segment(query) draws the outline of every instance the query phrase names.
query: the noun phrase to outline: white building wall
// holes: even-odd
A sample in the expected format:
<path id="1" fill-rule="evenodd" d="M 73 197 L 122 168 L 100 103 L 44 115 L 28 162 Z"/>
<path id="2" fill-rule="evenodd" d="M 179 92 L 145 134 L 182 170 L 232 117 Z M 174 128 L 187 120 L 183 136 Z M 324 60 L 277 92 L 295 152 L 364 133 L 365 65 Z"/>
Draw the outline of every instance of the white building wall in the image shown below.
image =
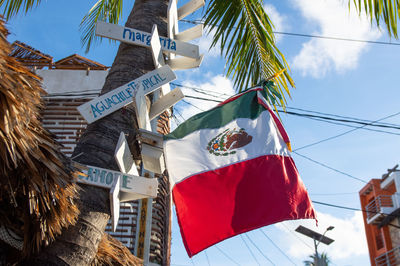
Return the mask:
<path id="1" fill-rule="evenodd" d="M 35 72 L 43 78 L 43 87 L 47 93 L 51 94 L 84 92 L 99 92 L 103 86 L 106 77 L 108 73 L 108 70 L 75 70 L 53 69 L 40 69 Z"/>

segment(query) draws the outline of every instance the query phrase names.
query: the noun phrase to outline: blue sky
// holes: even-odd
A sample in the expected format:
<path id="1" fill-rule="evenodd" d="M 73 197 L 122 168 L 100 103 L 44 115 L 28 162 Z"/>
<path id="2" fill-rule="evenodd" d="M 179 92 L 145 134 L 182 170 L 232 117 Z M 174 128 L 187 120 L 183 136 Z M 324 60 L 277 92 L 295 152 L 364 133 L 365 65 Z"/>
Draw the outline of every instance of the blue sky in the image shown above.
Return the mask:
<path id="1" fill-rule="evenodd" d="M 278 35 L 278 45 L 290 64 L 296 88 L 291 91 L 292 99 L 288 99 L 288 106 L 327 113 L 366 119 L 374 121 L 399 112 L 399 78 L 400 46 L 372 44 Z M 271 265 L 264 255 L 276 265 L 302 265 L 302 261 L 314 251 L 312 241 L 292 231 L 301 223 L 322 233 L 329 224 L 336 228 L 327 235 L 336 241 L 328 247 L 320 245 L 318 250 L 327 252 L 334 265 L 368 265 L 369 261 L 361 213 L 314 204 L 318 213 L 319 227 L 312 221 L 286 222 L 250 232 L 243 239 L 239 236 L 225 241 L 189 259 L 183 247 L 175 217 L 173 219 L 172 248 L 172 265 L 209 265 L 231 265 L 237 263 L 241 265 Z M 79 38 L 79 22 L 95 1 L 46 1 L 27 16 L 20 15 L 7 23 L 10 31 L 9 41 L 20 40 L 43 52 L 51 55 L 57 60 L 76 53 L 106 65 L 111 65 L 116 53 L 118 43 L 111 43 L 104 39 L 101 45 L 94 46 L 88 54 L 84 54 Z M 316 2 L 311 0 L 265 1 L 266 7 L 278 31 L 378 41 L 391 41 L 384 30 L 380 31 L 353 13 L 349 14 L 346 4 L 338 0 L 325 0 Z M 297 151 L 301 154 L 368 182 L 372 178 L 380 178 L 385 171 L 399 162 L 399 135 L 364 130 L 360 129 L 325 142 Z M 312 200 L 355 208 L 360 208 L 358 191 L 363 187 L 363 183 L 318 165 L 298 155 L 292 154 Z M 208 51 L 209 37 L 196 41 L 206 55 L 201 68 L 177 72 L 177 83 L 225 94 L 220 97 L 233 93 L 232 82 L 223 77 L 224 61 L 215 50 Z M 289 115 L 281 113 L 281 118 L 290 137 L 294 149 L 346 132 L 351 128 Z M 200 110 L 185 103 L 179 103 L 176 107 L 185 119 Z M 190 99 L 185 100 L 204 110 L 211 107 L 213 103 Z M 381 121 L 400 125 L 400 114 Z M 124 16 L 120 23 L 124 23 L 132 3 L 125 1 Z M 185 94 L 202 96 L 189 89 L 185 89 Z M 254 247 L 247 237 L 256 244 L 264 256 Z M 180 30 L 192 25 L 180 23 Z M 199 12 L 188 19 L 201 18 Z M 275 245 L 285 252 L 289 259 L 278 250 Z M 246 243 L 254 254 L 255 259 L 247 248 Z M 382 129 L 399 134 L 396 130 Z M 178 2 L 178 6 L 183 5 L 186 1 Z M 263 232 L 276 244 L 271 243 Z"/>

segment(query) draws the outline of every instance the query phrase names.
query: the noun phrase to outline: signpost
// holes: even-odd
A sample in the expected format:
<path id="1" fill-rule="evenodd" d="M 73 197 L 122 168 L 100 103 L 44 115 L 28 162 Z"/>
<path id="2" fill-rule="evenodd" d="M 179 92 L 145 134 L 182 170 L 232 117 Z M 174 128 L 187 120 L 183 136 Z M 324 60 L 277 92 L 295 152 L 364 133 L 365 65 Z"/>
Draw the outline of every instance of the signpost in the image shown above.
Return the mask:
<path id="1" fill-rule="evenodd" d="M 118 224 L 120 209 L 120 201 L 119 197 L 120 189 L 120 182 L 121 178 L 119 175 L 114 181 L 112 186 L 110 190 L 109 196 L 112 221 L 112 229 L 114 233 Z"/>
<path id="2" fill-rule="evenodd" d="M 188 15 L 194 12 L 205 5 L 205 1 L 203 0 L 192 0 L 180 8 L 178 10 L 178 20 L 180 20 L 184 18 Z"/>
<path id="3" fill-rule="evenodd" d="M 184 95 L 180 89 L 181 88 L 176 88 L 170 92 L 159 99 L 152 104 L 150 110 L 149 115 L 149 119 L 152 120 L 158 116 L 166 110 L 184 98 Z"/>
<path id="4" fill-rule="evenodd" d="M 183 57 L 175 58 L 167 60 L 166 63 L 170 66 L 172 70 L 176 70 L 189 69 L 199 67 L 202 62 L 204 55 L 201 55 L 199 58 L 195 59 Z"/>
<path id="5" fill-rule="evenodd" d="M 175 38 L 176 40 L 185 41 L 189 41 L 202 37 L 203 33 L 203 24 L 198 24 L 200 25 L 195 26 L 184 31 L 179 33 L 175 34 Z"/>
<path id="6" fill-rule="evenodd" d="M 83 166 L 80 170 L 85 175 L 79 175 L 78 182 L 85 184 L 92 185 L 108 189 L 111 189 L 117 178 L 121 178 L 120 187 L 120 193 L 124 193 L 133 194 L 138 196 L 138 198 L 151 197 L 156 197 L 157 195 L 158 181 L 155 179 L 149 179 L 144 177 L 125 174 L 120 172 L 102 168 L 93 166 Z"/>
<path id="7" fill-rule="evenodd" d="M 108 115 L 117 110 L 132 102 L 138 91 L 141 91 L 142 95 L 146 95 L 157 89 L 161 86 L 170 82 L 176 79 L 176 76 L 169 66 L 163 66 L 140 77 L 120 87 L 98 97 L 82 105 L 77 108 L 81 115 L 86 119 L 89 124 Z"/>
<path id="8" fill-rule="evenodd" d="M 124 132 L 121 132 L 120 135 L 116 148 L 115 153 L 115 158 L 119 167 L 120 171 L 127 174 L 134 175 L 138 176 L 139 175 L 134 161 L 127 142 Z"/>
<path id="9" fill-rule="evenodd" d="M 96 26 L 96 30 L 95 34 L 99 36 L 105 37 L 127 43 L 145 47 L 150 47 L 151 34 L 146 32 L 135 29 L 130 28 L 108 23 L 99 21 Z M 194 58 L 199 58 L 199 47 L 196 45 L 181 41 L 170 38 L 160 36 L 160 41 L 162 50 L 167 52 L 183 56 Z"/>
<path id="10" fill-rule="evenodd" d="M 175 80 L 176 76 L 172 70 L 199 67 L 204 55 L 199 56 L 199 46 L 185 42 L 201 37 L 203 32 L 203 25 L 199 25 L 179 33 L 178 28 L 178 19 L 182 19 L 205 4 L 204 0 L 193 0 L 178 9 L 176 0 L 170 0 L 168 8 L 168 38 L 159 36 L 156 25 L 154 25 L 151 34 L 139 30 L 103 22 L 98 22 L 96 26 L 96 35 L 109 38 L 127 43 L 151 48 L 155 70 L 144 75 L 124 85 L 94 99 L 78 107 L 80 113 L 90 123 L 102 118 L 134 101 L 140 134 L 139 138 L 142 148 L 142 163 L 141 176 L 139 176 L 123 131 L 120 135 L 115 152 L 115 158 L 121 172 L 114 171 L 92 166 L 85 166 L 78 182 L 110 189 L 110 205 L 112 216 L 112 225 L 114 232 L 118 223 L 120 202 L 140 199 L 137 220 L 137 226 L 135 242 L 135 253 L 139 258 L 143 258 L 144 265 L 150 265 L 149 259 L 153 201 L 148 199 L 157 196 L 158 183 L 154 173 L 162 173 L 165 169 L 162 145 L 162 135 L 155 133 L 157 126 L 156 118 L 184 97 L 179 87 L 170 92 L 169 82 Z M 148 103 L 146 95 L 153 92 L 153 104 Z M 163 52 L 168 54 L 168 60 L 164 60 Z M 183 56 L 175 59 L 175 55 Z"/>

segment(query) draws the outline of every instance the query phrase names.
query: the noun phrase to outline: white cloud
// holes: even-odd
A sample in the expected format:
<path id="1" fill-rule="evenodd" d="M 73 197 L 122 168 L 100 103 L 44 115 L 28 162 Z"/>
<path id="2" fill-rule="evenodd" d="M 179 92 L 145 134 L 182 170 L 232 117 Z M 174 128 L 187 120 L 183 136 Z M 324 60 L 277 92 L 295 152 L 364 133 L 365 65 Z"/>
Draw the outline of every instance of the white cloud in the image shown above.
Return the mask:
<path id="1" fill-rule="evenodd" d="M 295 7 L 299 9 L 304 17 L 311 25 L 316 24 L 320 30 L 310 33 L 315 35 L 328 36 L 353 39 L 368 40 L 376 40 L 381 36 L 381 32 L 377 28 L 372 28 L 370 23 L 366 16 L 359 16 L 353 8 L 350 13 L 346 1 L 330 0 L 323 0 L 319 1 L 309 0 L 292 0 Z M 314 77 L 319 77 L 324 75 L 333 69 L 340 73 L 357 67 L 358 61 L 361 55 L 367 48 L 366 43 L 341 41 L 314 38 L 304 44 L 299 54 L 294 59 L 292 63 L 293 68 L 301 71 L 303 75 L 310 75 Z"/>
<path id="2" fill-rule="evenodd" d="M 209 81 L 204 83 L 200 83 L 193 81 L 189 80 L 182 82 L 183 85 L 189 87 L 187 88 L 181 88 L 185 96 L 190 96 L 211 99 L 222 101 L 235 94 L 232 82 L 223 75 L 218 75 L 214 76 L 210 73 L 206 73 L 205 76 Z M 210 109 L 216 106 L 218 102 L 200 100 L 186 97 L 184 100 L 191 104 L 181 103 L 179 106 L 178 110 L 181 114 L 185 120 L 196 114 Z M 176 114 L 177 117 L 182 121 L 182 117 Z M 189 88 L 195 88 L 200 90 L 197 91 Z M 175 128 L 176 124 L 172 126 Z"/>
<path id="3" fill-rule="evenodd" d="M 281 31 L 279 32 L 287 31 L 288 29 L 286 21 L 285 23 L 286 17 L 279 13 L 275 7 L 273 5 L 269 4 L 265 4 L 264 7 L 265 12 L 266 12 L 273 24 L 275 28 L 274 31 Z M 276 39 L 278 43 L 282 38 L 282 35 L 276 35 Z"/>
<path id="4" fill-rule="evenodd" d="M 349 258 L 353 256 L 363 255 L 367 255 L 368 253 L 363 221 L 361 212 L 355 212 L 352 217 L 341 219 L 325 213 L 318 212 L 318 228 L 314 220 L 305 220 L 287 221 L 276 225 L 277 228 L 286 233 L 284 241 L 289 248 L 288 253 L 294 257 L 307 259 L 309 255 L 313 254 L 314 248 L 313 240 L 294 231 L 300 224 L 315 231 L 322 233 L 329 226 L 334 226 L 333 230 L 326 233 L 327 237 L 334 239 L 333 243 L 327 246 L 322 243 L 318 246 L 318 252 L 327 251 L 328 257 L 333 260 Z M 308 245 L 308 248 L 306 245 L 294 240 L 294 236 L 288 232 L 288 229 L 295 233 L 298 237 Z"/>

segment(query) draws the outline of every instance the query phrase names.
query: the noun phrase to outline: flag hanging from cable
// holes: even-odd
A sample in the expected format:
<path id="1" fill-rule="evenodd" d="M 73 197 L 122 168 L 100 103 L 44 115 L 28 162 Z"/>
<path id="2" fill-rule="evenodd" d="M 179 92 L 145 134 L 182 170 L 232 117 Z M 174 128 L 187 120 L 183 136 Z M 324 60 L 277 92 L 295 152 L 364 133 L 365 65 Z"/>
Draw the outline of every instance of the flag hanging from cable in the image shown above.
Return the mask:
<path id="1" fill-rule="evenodd" d="M 260 88 L 254 88 L 232 97 L 210 110 L 193 116 L 164 138 L 164 151 L 168 170 L 172 185 L 172 193 L 182 237 L 187 252 L 190 257 L 218 242 L 233 236 L 264 226 L 286 220 L 310 218 L 315 219 L 316 215 L 296 167 L 290 155 L 290 146 L 289 139 L 281 123 L 263 96 L 265 92 Z"/>

